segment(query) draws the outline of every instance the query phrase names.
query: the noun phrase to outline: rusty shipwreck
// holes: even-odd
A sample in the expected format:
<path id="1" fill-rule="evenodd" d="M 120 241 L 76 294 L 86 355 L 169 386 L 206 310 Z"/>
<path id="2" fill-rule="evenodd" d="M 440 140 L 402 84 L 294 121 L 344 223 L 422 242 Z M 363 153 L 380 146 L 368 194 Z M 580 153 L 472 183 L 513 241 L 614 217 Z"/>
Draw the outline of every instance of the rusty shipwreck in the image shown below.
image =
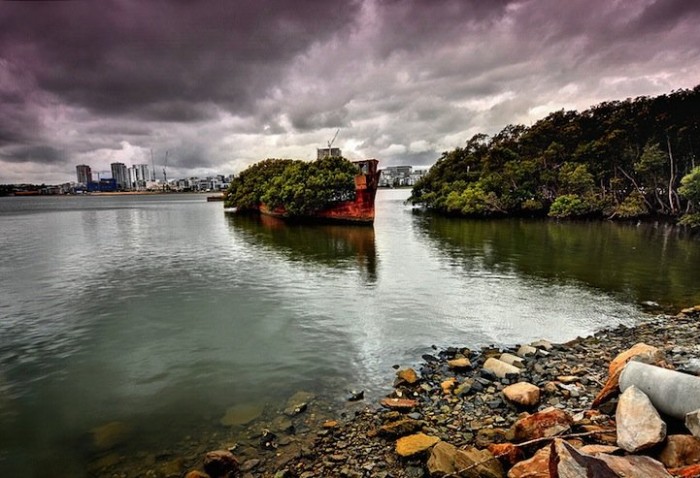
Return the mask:
<path id="1" fill-rule="evenodd" d="M 259 204 L 258 211 L 262 214 L 297 222 L 312 222 L 372 225 L 375 217 L 375 200 L 380 174 L 378 167 L 379 160 L 373 159 L 351 161 L 359 169 L 354 179 L 355 185 L 355 199 L 338 202 L 309 215 L 290 217 L 282 206 L 272 209 L 263 204 Z"/>

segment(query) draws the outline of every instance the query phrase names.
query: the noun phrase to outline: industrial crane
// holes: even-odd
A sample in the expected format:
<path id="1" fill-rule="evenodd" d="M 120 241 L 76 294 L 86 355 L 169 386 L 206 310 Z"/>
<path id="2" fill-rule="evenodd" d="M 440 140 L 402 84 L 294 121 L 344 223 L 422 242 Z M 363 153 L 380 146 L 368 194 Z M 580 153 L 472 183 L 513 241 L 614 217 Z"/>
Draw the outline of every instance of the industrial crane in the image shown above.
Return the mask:
<path id="1" fill-rule="evenodd" d="M 331 149 L 332 145 L 336 139 L 339 133 L 339 129 L 338 128 L 333 137 L 328 143 L 329 155 L 331 154 Z"/>
<path id="2" fill-rule="evenodd" d="M 168 160 L 168 155 L 169 151 L 166 151 L 166 152 L 163 169 L 164 186 L 164 190 L 165 190 L 168 184 L 167 179 L 167 174 L 166 172 Z"/>

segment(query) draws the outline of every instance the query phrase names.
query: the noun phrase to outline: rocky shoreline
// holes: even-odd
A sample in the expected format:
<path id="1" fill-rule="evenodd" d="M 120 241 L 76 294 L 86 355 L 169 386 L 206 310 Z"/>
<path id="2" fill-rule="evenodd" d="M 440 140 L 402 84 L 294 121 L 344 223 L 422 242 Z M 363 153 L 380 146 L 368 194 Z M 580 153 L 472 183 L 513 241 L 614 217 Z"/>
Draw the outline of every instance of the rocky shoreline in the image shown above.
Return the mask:
<path id="1" fill-rule="evenodd" d="M 201 478 L 237 477 L 250 478 L 376 477 L 380 478 L 463 477 L 648 476 L 700 476 L 700 449 L 700 439 L 693 437 L 680 420 L 663 415 L 663 437 L 645 443 L 619 446 L 629 421 L 616 415 L 618 404 L 628 399 L 619 396 L 617 377 L 611 362 L 621 370 L 630 358 L 689 373 L 700 374 L 700 346 L 697 342 L 700 305 L 673 316 L 659 315 L 633 327 L 621 326 L 563 344 L 552 344 L 543 340 L 531 344 L 502 348 L 492 346 L 474 350 L 453 347 L 424 356 L 418 369 L 398 369 L 393 392 L 378 404 L 366 402 L 357 393 L 342 411 L 322 408 L 311 394 L 296 394 L 274 418 L 248 426 L 245 438 L 233 443 L 220 442 L 216 450 L 179 458 L 169 467 L 153 468 L 146 476 Z M 120 473 L 99 474 L 103 476 L 128 476 Z M 627 446 L 640 446 L 632 454 Z M 635 418 L 639 413 L 635 408 L 629 415 Z M 633 441 L 639 432 L 632 429 Z"/>

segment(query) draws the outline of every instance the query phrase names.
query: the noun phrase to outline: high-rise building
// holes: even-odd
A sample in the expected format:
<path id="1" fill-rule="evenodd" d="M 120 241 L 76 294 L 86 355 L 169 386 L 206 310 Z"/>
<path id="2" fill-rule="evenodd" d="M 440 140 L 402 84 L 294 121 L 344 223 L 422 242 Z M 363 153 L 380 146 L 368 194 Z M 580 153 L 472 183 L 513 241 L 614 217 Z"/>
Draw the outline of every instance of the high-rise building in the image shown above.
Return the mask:
<path id="1" fill-rule="evenodd" d="M 147 164 L 138 164 L 130 166 L 132 167 L 128 169 L 129 174 L 129 178 L 132 188 L 137 189 L 141 189 L 146 187 L 146 182 L 150 179 L 149 168 Z"/>
<path id="2" fill-rule="evenodd" d="M 116 180 L 117 188 L 122 189 L 130 189 L 131 185 L 130 183 L 128 169 L 125 164 L 117 162 L 118 163 L 111 163 L 112 178 Z"/>
<path id="3" fill-rule="evenodd" d="M 317 160 L 323 159 L 327 157 L 341 157 L 342 153 L 340 148 L 317 148 Z"/>
<path id="4" fill-rule="evenodd" d="M 87 165 L 76 165 L 77 178 L 77 182 L 81 184 L 86 185 L 92 181 L 92 176 L 91 167 Z"/>

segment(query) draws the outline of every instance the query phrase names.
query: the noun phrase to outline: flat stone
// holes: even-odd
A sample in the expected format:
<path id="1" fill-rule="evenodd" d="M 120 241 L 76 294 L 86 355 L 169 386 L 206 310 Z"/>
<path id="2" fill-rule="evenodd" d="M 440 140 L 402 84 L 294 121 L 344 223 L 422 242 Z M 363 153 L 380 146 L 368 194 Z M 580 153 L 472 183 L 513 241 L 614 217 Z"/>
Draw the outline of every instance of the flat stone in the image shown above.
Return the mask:
<path id="1" fill-rule="evenodd" d="M 504 378 L 511 373 L 516 375 L 521 373 L 521 369 L 514 366 L 506 363 L 494 358 L 490 358 L 486 360 L 483 366 L 483 369 L 489 372 L 494 374 L 497 378 Z"/>
<path id="2" fill-rule="evenodd" d="M 685 467 L 670 469 L 669 471 L 673 477 L 680 478 L 698 478 L 700 475 L 700 463 L 695 465 L 690 465 Z"/>
<path id="3" fill-rule="evenodd" d="M 520 419 L 515 423 L 513 428 L 515 440 L 520 442 L 535 439 L 555 436 L 569 430 L 573 421 L 571 417 L 565 411 L 554 408 L 549 408 L 533 414 L 526 416 Z"/>
<path id="4" fill-rule="evenodd" d="M 409 410 L 417 406 L 417 402 L 416 400 L 401 398 L 385 398 L 380 401 L 381 405 L 387 408 L 397 410 Z"/>
<path id="5" fill-rule="evenodd" d="M 519 368 L 525 368 L 525 362 L 523 358 L 509 353 L 502 353 L 499 358 L 501 361 Z"/>
<path id="6" fill-rule="evenodd" d="M 450 360 L 449 359 L 447 363 L 449 368 L 454 369 L 464 369 L 469 368 L 471 367 L 471 363 L 468 358 L 458 358 L 456 359 Z"/>
<path id="7" fill-rule="evenodd" d="M 425 451 L 429 449 L 441 440 L 437 437 L 427 435 L 423 433 L 412 434 L 398 439 L 396 443 L 396 450 L 397 454 L 403 457 L 409 457 Z"/>
<path id="8" fill-rule="evenodd" d="M 617 444 L 626 451 L 633 453 L 652 447 L 664 441 L 666 434 L 666 424 L 661 419 L 658 413 L 646 395 L 635 386 L 630 386 L 620 397 L 616 411 L 617 433 Z"/>
<path id="9" fill-rule="evenodd" d="M 528 345 L 522 345 L 518 350 L 515 355 L 525 358 L 523 357 L 533 356 L 537 353 L 537 349 L 535 347 Z"/>
<path id="10" fill-rule="evenodd" d="M 415 370 L 411 368 L 400 370 L 397 373 L 397 377 L 399 381 L 408 385 L 413 385 L 419 382 L 420 379 L 417 374 Z"/>
<path id="11" fill-rule="evenodd" d="M 540 391 L 538 387 L 527 382 L 520 382 L 515 384 L 508 386 L 503 389 L 503 394 L 509 401 L 518 405 L 529 407 L 536 405 L 539 401 L 540 397 Z"/>
<path id="12" fill-rule="evenodd" d="M 565 384 L 570 384 L 575 383 L 580 381 L 580 377 L 572 375 L 567 375 L 563 376 L 557 376 L 557 380 L 562 383 Z"/>
<path id="13" fill-rule="evenodd" d="M 658 456 L 659 460 L 668 468 L 677 468 L 700 463 L 700 439 L 690 435 L 669 435 L 666 440 L 666 444 Z"/>

